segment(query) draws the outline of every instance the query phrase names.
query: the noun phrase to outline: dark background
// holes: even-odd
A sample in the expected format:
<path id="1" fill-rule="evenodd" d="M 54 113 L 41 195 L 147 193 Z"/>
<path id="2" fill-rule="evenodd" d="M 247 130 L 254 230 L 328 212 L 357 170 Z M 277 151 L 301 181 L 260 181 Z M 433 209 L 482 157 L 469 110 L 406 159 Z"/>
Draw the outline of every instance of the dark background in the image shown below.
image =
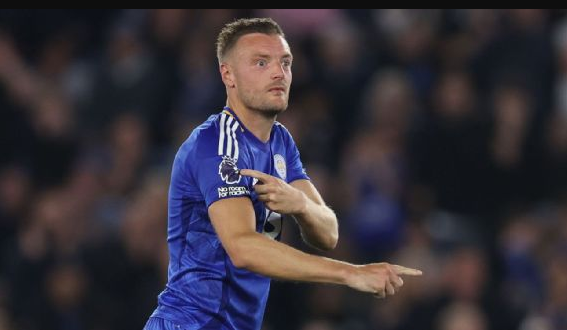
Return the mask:
<path id="1" fill-rule="evenodd" d="M 169 172 L 176 149 L 196 125 L 223 108 L 226 96 L 217 68 L 214 41 L 222 25 L 238 17 L 271 16 L 283 27 L 295 58 L 289 110 L 278 119 L 292 132 L 309 175 L 340 219 L 340 244 L 329 256 L 355 263 L 386 261 L 423 269 L 422 278 L 408 278 L 400 294 L 382 301 L 343 287 L 273 282 L 264 330 L 421 329 L 460 330 L 567 329 L 567 22 L 564 11 L 536 10 L 0 10 L 0 329 L 85 330 L 141 329 L 154 307 L 167 275 L 166 221 Z M 285 242 L 314 253 L 301 243 L 294 223 L 284 227 Z"/>

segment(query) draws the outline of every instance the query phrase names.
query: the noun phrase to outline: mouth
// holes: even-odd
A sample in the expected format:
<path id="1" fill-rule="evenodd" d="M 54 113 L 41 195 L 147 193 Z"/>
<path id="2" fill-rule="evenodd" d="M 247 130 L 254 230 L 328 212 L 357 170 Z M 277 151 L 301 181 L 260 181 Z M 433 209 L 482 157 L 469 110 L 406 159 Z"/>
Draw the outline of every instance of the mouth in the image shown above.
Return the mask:
<path id="1" fill-rule="evenodd" d="M 278 92 L 285 93 L 285 88 L 281 87 L 274 87 L 267 90 L 270 92 Z"/>

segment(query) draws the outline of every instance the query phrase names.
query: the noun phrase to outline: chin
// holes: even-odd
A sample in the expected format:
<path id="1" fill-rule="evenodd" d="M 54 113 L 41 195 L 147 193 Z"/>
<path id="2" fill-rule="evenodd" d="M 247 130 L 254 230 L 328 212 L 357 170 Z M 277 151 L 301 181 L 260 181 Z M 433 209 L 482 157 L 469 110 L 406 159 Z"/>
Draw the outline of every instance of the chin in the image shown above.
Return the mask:
<path id="1" fill-rule="evenodd" d="M 266 109 L 267 111 L 275 113 L 279 113 L 284 112 L 287 108 L 287 104 L 278 104 L 280 105 L 275 105 L 269 109 Z"/>
<path id="2" fill-rule="evenodd" d="M 271 105 L 273 106 L 268 106 L 254 109 L 267 117 L 274 117 L 286 110 L 286 106 L 279 106 Z"/>
<path id="3" fill-rule="evenodd" d="M 282 100 L 283 101 L 277 102 L 270 102 L 259 107 L 257 107 L 257 110 L 268 113 L 280 113 L 286 110 L 288 106 L 287 102 Z"/>

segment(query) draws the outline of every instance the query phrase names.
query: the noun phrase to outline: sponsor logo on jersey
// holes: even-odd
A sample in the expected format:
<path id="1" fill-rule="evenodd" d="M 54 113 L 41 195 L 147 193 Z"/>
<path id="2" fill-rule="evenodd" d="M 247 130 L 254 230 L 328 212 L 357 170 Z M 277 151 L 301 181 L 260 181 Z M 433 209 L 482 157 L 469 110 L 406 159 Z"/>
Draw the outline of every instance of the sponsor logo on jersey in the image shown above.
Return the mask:
<path id="1" fill-rule="evenodd" d="M 228 187 L 219 187 L 218 190 L 219 198 L 232 197 L 245 196 L 250 194 L 249 190 L 245 187 L 241 186 L 232 186 Z"/>

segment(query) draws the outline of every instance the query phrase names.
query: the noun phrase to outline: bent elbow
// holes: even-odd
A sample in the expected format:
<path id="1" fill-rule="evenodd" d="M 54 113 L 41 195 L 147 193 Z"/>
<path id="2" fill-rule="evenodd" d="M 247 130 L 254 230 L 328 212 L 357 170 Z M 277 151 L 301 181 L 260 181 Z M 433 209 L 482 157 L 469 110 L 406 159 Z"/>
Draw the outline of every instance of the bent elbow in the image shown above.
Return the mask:
<path id="1" fill-rule="evenodd" d="M 227 253 L 232 264 L 237 268 L 247 269 L 249 266 L 249 261 L 247 257 L 247 254 L 241 246 L 241 244 L 235 243 L 225 249 Z"/>
<path id="2" fill-rule="evenodd" d="M 337 232 L 330 234 L 320 245 L 319 243 L 319 248 L 324 251 L 330 251 L 334 249 L 335 249 L 338 243 L 338 232 Z"/>
<path id="3" fill-rule="evenodd" d="M 329 233 L 327 237 L 325 246 L 325 250 L 328 251 L 335 249 L 338 243 L 339 237 L 338 222 L 335 215 L 335 217 L 334 222 L 332 228 Z"/>
<path id="4" fill-rule="evenodd" d="M 338 243 L 338 240 L 339 236 L 337 231 L 336 233 L 332 234 L 329 239 L 328 241 L 327 248 L 328 251 L 335 249 Z"/>
<path id="5" fill-rule="evenodd" d="M 233 265 L 237 268 L 243 269 L 247 269 L 248 266 L 248 262 L 241 256 L 233 256 L 229 255 L 231 261 Z"/>

